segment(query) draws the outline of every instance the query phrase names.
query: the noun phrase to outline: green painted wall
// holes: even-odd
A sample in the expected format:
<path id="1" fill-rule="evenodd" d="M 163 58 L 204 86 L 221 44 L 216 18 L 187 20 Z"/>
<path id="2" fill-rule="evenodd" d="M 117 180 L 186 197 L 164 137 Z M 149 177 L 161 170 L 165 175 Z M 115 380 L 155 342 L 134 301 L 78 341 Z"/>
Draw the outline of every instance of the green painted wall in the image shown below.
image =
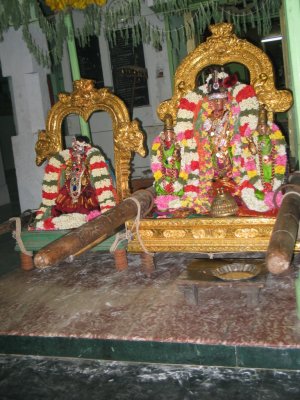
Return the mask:
<path id="1" fill-rule="evenodd" d="M 285 68 L 288 87 L 292 90 L 294 99 L 294 104 L 289 114 L 290 120 L 291 121 L 289 134 L 291 143 L 291 149 L 297 165 L 296 168 L 299 169 L 300 149 L 300 47 L 299 43 L 300 33 L 300 0 L 283 0 L 282 26 L 283 28 L 283 40 L 286 57 L 286 63 Z"/>

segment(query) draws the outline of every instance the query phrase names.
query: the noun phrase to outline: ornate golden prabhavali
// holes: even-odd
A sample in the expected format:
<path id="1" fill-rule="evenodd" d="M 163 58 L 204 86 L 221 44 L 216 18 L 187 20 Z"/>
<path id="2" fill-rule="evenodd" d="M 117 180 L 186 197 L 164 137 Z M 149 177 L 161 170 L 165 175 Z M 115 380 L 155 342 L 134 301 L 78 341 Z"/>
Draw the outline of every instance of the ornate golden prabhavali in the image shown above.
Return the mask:
<path id="1" fill-rule="evenodd" d="M 174 93 L 172 98 L 161 103 L 157 110 L 159 118 L 164 121 L 171 115 L 175 125 L 177 116 L 178 105 L 181 97 L 185 96 L 188 92 L 195 89 L 198 74 L 205 68 L 211 65 L 225 65 L 233 62 L 243 64 L 250 72 L 250 82 L 255 88 L 259 102 L 265 104 L 268 114 L 269 120 L 273 120 L 273 113 L 287 111 L 292 106 L 292 94 L 286 90 L 277 90 L 274 85 L 274 76 L 271 61 L 263 51 L 245 40 L 237 38 L 233 31 L 233 25 L 226 22 L 210 26 L 211 35 L 206 42 L 201 44 L 182 61 L 176 71 L 174 79 Z M 219 218 L 204 217 L 202 218 L 180 219 L 143 219 L 139 226 L 141 238 L 146 249 L 152 252 L 189 252 L 193 253 L 256 252 L 266 251 L 274 224 L 276 218 L 233 217 Z M 143 251 L 137 239 L 129 243 L 129 251 L 136 252 Z M 295 250 L 300 250 L 299 242 Z M 131 222 L 127 225 L 131 227 Z"/>
<path id="2" fill-rule="evenodd" d="M 137 120 L 130 121 L 128 109 L 123 101 L 118 97 L 110 92 L 107 88 L 99 89 L 95 89 L 93 80 L 81 79 L 73 83 L 73 92 L 70 94 L 59 94 L 59 100 L 51 109 L 48 114 L 46 125 L 46 129 L 39 132 L 38 140 L 36 144 L 36 164 L 40 165 L 54 154 L 62 150 L 62 138 L 61 129 L 64 118 L 71 114 L 77 114 L 87 121 L 93 112 L 102 110 L 108 112 L 112 119 L 113 130 L 114 152 L 117 192 L 120 200 L 129 196 L 130 192 L 129 187 L 130 163 L 133 153 L 137 153 L 143 157 L 145 156 L 146 152 L 144 145 L 144 135 Z"/>
<path id="3" fill-rule="evenodd" d="M 203 69 L 211 65 L 225 65 L 229 63 L 237 63 L 242 64 L 249 70 L 250 76 L 250 83 L 254 86 L 259 102 L 265 105 L 269 113 L 269 118 L 271 121 L 273 112 L 283 112 L 289 109 L 292 104 L 292 94 L 286 90 L 276 90 L 274 83 L 274 77 L 272 64 L 269 58 L 263 51 L 246 40 L 240 39 L 233 33 L 233 25 L 229 23 L 220 23 L 209 27 L 212 34 L 208 39 L 197 47 L 194 51 L 187 55 L 176 70 L 174 78 L 174 93 L 171 99 L 161 103 L 157 110 L 159 118 L 163 121 L 168 114 L 172 115 L 175 125 L 177 114 L 178 104 L 181 97 L 185 96 L 190 91 L 195 89 L 197 76 Z"/>

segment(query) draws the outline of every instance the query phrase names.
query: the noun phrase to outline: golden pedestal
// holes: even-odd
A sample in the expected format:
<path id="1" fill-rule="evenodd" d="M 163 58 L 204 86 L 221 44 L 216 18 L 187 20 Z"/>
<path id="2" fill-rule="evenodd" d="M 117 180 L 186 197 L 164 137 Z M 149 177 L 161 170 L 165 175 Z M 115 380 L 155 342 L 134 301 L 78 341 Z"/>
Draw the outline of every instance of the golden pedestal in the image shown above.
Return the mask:
<path id="1" fill-rule="evenodd" d="M 258 252 L 265 252 L 268 246 L 273 227 L 275 222 L 275 218 L 239 217 L 228 217 L 220 218 L 202 217 L 200 218 L 170 219 L 166 218 L 148 219 L 141 219 L 139 227 L 139 235 L 146 249 L 151 252 L 176 252 L 199 253 L 235 253 Z M 128 245 L 129 252 L 142 252 L 143 250 L 138 239 L 136 237 Z M 296 243 L 296 251 L 300 251 L 300 243 Z M 133 222 L 129 221 L 126 226 L 130 229 Z"/>

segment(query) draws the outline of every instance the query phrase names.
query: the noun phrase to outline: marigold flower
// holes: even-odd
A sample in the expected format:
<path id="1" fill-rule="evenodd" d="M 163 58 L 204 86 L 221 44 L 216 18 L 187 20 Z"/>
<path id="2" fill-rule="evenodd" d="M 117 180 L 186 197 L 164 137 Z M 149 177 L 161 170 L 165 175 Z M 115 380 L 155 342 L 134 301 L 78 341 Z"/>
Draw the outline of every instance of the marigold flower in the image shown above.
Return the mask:
<path id="1" fill-rule="evenodd" d="M 154 179 L 157 180 L 159 180 L 162 176 L 162 172 L 160 170 L 156 171 L 153 175 L 154 175 Z"/>

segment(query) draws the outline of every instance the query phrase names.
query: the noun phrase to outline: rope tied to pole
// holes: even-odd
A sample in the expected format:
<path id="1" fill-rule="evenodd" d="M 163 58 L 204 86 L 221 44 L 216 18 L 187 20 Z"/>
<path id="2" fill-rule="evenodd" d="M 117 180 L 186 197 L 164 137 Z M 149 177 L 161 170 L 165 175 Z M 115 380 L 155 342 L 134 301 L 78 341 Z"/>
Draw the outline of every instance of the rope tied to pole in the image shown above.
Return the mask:
<path id="1" fill-rule="evenodd" d="M 139 228 L 140 224 L 141 216 L 141 205 L 139 201 L 134 197 L 130 197 L 123 200 L 126 201 L 132 201 L 136 204 L 137 208 L 137 214 L 132 226 L 129 230 L 126 225 L 125 228 L 125 232 L 123 233 L 117 233 L 116 236 L 115 240 L 111 246 L 110 248 L 110 252 L 113 253 L 118 247 L 121 243 L 125 241 L 129 242 L 133 240 L 135 234 L 142 249 L 144 253 L 145 253 L 149 255 L 154 256 L 154 253 L 149 252 L 145 246 L 141 237 Z M 152 209 L 153 205 L 153 198 L 152 201 L 148 209 L 145 213 L 146 214 Z"/>
<path id="2" fill-rule="evenodd" d="M 21 237 L 21 218 L 19 217 L 13 217 L 8 220 L 10 221 L 15 221 L 16 225 L 16 229 L 12 233 L 13 238 L 16 240 L 21 252 L 22 253 L 26 255 L 31 256 L 33 255 L 33 252 L 31 251 L 26 250 L 26 249 Z"/>

